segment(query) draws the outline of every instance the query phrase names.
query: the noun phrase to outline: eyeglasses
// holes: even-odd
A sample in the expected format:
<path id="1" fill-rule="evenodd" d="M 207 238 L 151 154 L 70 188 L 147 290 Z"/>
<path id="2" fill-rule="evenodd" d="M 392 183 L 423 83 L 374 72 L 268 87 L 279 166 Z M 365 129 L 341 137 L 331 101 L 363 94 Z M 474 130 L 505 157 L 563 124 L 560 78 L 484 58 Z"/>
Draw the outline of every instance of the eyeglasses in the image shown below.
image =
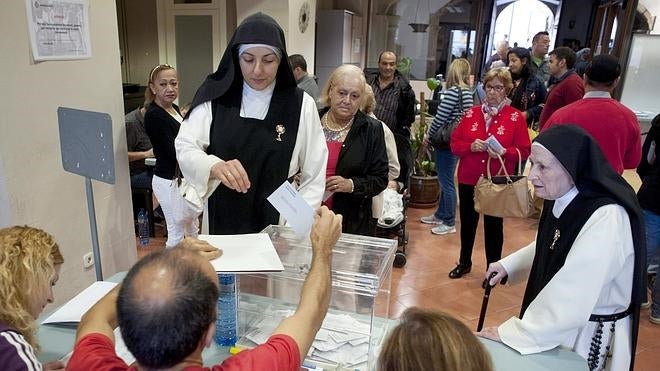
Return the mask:
<path id="1" fill-rule="evenodd" d="M 152 69 L 149 75 L 149 82 L 151 82 L 152 81 L 154 76 L 153 76 L 156 71 L 160 69 L 174 69 L 174 67 L 168 64 L 158 64 Z"/>
<path id="2" fill-rule="evenodd" d="M 495 86 L 487 85 L 485 87 L 486 92 L 487 91 L 493 91 L 500 92 L 504 91 L 505 87 L 502 85 Z"/>

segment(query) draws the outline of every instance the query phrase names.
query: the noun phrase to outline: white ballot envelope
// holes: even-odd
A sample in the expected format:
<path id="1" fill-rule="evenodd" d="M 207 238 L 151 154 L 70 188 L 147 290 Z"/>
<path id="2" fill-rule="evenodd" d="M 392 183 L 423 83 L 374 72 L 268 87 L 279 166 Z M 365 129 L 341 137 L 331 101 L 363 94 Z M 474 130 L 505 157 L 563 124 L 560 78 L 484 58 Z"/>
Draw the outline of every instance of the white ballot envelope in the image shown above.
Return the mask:
<path id="1" fill-rule="evenodd" d="M 285 181 L 282 185 L 271 194 L 267 199 L 288 223 L 297 235 L 301 236 L 308 236 L 314 221 L 314 210 L 304 199 L 291 183 Z"/>
<path id="2" fill-rule="evenodd" d="M 493 151 L 499 154 L 503 153 L 505 149 L 497 139 L 496 137 L 491 135 L 485 141 L 489 148 Z"/>

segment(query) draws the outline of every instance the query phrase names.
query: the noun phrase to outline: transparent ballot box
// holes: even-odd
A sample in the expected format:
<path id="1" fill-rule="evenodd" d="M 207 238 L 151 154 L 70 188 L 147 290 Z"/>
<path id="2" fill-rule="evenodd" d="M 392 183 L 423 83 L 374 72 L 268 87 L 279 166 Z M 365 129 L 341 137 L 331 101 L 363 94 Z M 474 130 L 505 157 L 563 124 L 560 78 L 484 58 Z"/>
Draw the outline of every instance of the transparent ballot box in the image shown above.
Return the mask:
<path id="1" fill-rule="evenodd" d="M 394 240 L 346 234 L 342 234 L 333 250 L 332 271 L 332 289 L 329 311 L 307 357 L 307 362 L 332 370 L 350 369 L 370 370 L 375 368 L 377 352 L 388 330 L 388 318 L 391 275 L 393 260 L 397 245 Z M 312 253 L 310 237 L 300 238 L 290 228 L 281 226 L 269 226 L 261 232 L 268 233 L 285 269 L 281 272 L 242 274 L 239 279 L 238 334 L 238 346 L 251 347 L 265 342 L 275 329 L 281 320 L 293 314 L 298 304 L 304 280 L 310 268 Z"/>

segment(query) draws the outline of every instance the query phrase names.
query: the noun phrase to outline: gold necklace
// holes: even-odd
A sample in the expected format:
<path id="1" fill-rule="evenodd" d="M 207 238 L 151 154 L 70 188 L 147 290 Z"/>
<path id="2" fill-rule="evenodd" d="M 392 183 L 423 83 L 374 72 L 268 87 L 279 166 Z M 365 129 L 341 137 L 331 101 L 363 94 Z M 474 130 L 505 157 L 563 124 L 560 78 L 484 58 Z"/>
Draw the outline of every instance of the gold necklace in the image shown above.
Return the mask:
<path id="1" fill-rule="evenodd" d="M 331 131 L 336 132 L 341 132 L 347 130 L 351 125 L 353 123 L 354 117 L 353 117 L 343 126 L 337 129 L 331 127 L 328 123 L 328 119 L 329 113 L 326 113 L 323 117 L 323 123 L 326 128 Z"/>

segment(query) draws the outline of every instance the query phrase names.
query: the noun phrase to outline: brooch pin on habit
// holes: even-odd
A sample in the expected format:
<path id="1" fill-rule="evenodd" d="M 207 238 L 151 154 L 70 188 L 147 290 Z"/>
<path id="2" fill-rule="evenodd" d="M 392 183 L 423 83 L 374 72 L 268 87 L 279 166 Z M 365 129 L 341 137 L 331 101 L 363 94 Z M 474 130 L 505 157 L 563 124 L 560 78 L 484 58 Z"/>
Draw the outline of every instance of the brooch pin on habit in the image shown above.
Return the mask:
<path id="1" fill-rule="evenodd" d="M 275 128 L 275 131 L 277 134 L 276 140 L 281 142 L 282 140 L 281 136 L 286 132 L 285 126 L 282 124 L 277 124 Z"/>
<path id="2" fill-rule="evenodd" d="M 554 232 L 554 234 L 551 246 L 550 245 L 550 250 L 554 250 L 555 243 L 557 242 L 560 237 L 560 230 L 558 229 L 557 228 Z"/>

